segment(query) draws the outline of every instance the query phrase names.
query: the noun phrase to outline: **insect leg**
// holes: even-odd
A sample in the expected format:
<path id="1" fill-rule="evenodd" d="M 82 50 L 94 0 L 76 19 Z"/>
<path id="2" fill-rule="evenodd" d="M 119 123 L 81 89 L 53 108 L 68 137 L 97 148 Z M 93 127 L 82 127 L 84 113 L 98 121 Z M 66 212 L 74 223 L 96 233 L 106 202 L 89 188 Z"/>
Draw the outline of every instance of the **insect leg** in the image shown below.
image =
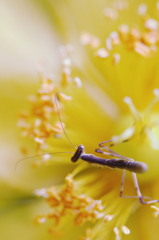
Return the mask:
<path id="1" fill-rule="evenodd" d="M 125 178 L 126 174 L 126 170 L 123 170 L 121 182 L 120 195 L 118 195 L 122 198 L 137 198 L 139 199 L 141 203 L 145 204 L 148 202 L 144 202 L 143 199 L 144 198 L 151 199 L 150 197 L 142 196 L 140 191 L 136 175 L 137 174 L 133 173 L 134 174 L 136 179 L 133 178 L 134 181 L 135 179 L 134 185 L 136 181 L 137 185 L 135 185 L 135 186 L 137 193 L 138 196 L 123 196 L 124 186 Z M 142 199 L 142 203 L 141 201 L 140 199 Z"/>
<path id="2" fill-rule="evenodd" d="M 119 142 L 113 143 L 115 141 L 111 139 L 110 140 L 104 141 L 99 143 L 100 148 L 101 147 L 106 147 L 104 145 L 105 143 L 109 143 L 112 142 L 112 143 L 108 145 L 111 147 L 117 144 L 121 144 L 120 143 L 129 141 L 129 139 L 125 139 L 125 140 Z"/>
<path id="3" fill-rule="evenodd" d="M 123 156 L 117 153 L 109 148 L 110 147 L 114 146 L 116 144 L 109 144 L 108 147 L 104 146 L 105 143 L 109 143 L 114 141 L 112 140 L 109 140 L 99 143 L 99 147 L 102 149 L 97 149 L 96 152 L 105 154 L 106 155 L 107 155 L 120 158 L 127 160 L 134 161 L 133 159 Z M 106 152 L 104 151 L 103 150 L 103 149 L 107 151 Z"/>
<path id="4" fill-rule="evenodd" d="M 104 144 L 107 143 L 113 142 L 113 140 L 106 140 L 108 141 L 104 141 L 99 143 L 99 147 L 104 147 Z M 114 146 L 114 144 L 110 144 L 109 146 Z"/>
<path id="5" fill-rule="evenodd" d="M 125 178 L 126 174 L 126 170 L 123 170 L 121 182 L 120 195 L 118 195 L 122 198 L 140 198 L 137 196 L 123 196 L 124 186 Z M 135 173 L 135 175 L 136 175 L 136 174 Z M 140 190 L 139 189 L 139 191 L 140 191 Z"/>
<path id="6" fill-rule="evenodd" d="M 123 170 L 121 182 L 120 194 L 121 195 L 119 196 L 123 198 L 124 184 L 126 173 L 126 172 L 127 171 Z"/>
<path id="7" fill-rule="evenodd" d="M 101 149 L 97 149 L 94 151 L 100 153 L 111 156 L 116 157 L 127 160 L 134 161 L 133 159 L 129 158 L 126 157 L 119 154 L 112 150 L 107 147 L 102 147 L 102 151 Z M 105 150 L 107 151 L 103 151 L 103 149 Z"/>
<path id="8" fill-rule="evenodd" d="M 137 177 L 135 173 L 132 173 L 132 175 L 135 187 L 137 194 L 139 199 L 142 204 L 152 204 L 158 202 L 159 202 L 159 200 L 151 200 L 146 202 L 142 199 L 147 197 L 142 196 L 138 183 Z"/>

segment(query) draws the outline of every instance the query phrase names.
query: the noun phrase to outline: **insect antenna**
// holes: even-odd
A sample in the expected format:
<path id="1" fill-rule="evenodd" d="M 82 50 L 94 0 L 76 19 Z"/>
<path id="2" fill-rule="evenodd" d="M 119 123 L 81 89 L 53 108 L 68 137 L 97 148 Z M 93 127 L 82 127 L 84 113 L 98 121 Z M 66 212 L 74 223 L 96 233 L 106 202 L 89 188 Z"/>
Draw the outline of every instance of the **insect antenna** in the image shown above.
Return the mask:
<path id="1" fill-rule="evenodd" d="M 48 154 L 52 155 L 56 154 L 67 153 L 74 154 L 74 152 L 47 152 L 49 153 L 38 154 L 40 155 L 35 155 L 23 158 L 18 161 L 15 166 L 15 170 L 16 170 L 18 165 L 19 165 L 19 163 L 25 160 L 30 159 L 37 157 L 38 157 L 46 155 L 50 155 Z"/>
<path id="2" fill-rule="evenodd" d="M 55 95 L 55 104 L 57 109 L 58 117 L 59 118 L 62 129 L 67 139 L 71 146 L 72 145 L 76 150 L 78 148 L 72 143 L 68 137 L 64 128 L 62 122 L 59 111 L 57 100 L 58 100 L 58 96 L 60 93 L 63 94 L 62 92 L 57 92 Z"/>
<path id="3" fill-rule="evenodd" d="M 58 96 L 60 93 L 63 94 L 62 92 L 57 92 L 55 95 L 55 103 L 58 115 L 59 120 L 63 131 L 68 141 L 71 145 L 73 147 L 76 149 L 78 148 L 72 143 L 68 137 L 64 128 L 62 122 L 59 111 L 57 100 L 58 100 Z M 74 154 L 74 152 L 47 152 L 49 153 L 38 154 L 40 155 L 35 155 L 23 158 L 18 161 L 15 166 L 15 170 L 16 170 L 18 165 L 19 165 L 19 163 L 25 160 L 37 157 L 43 156 L 49 154 L 51 155 L 56 154 L 67 153 Z"/>

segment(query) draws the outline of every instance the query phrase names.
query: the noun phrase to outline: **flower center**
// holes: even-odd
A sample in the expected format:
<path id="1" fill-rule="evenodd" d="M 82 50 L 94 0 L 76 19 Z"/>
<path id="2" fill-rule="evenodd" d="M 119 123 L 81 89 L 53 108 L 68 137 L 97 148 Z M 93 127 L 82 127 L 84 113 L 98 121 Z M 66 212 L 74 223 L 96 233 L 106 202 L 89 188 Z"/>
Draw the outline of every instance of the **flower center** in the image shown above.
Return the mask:
<path id="1" fill-rule="evenodd" d="M 131 98 L 125 96 L 124 101 L 128 106 L 130 110 L 131 116 L 133 116 L 134 121 L 132 125 L 124 130 L 120 135 L 114 136 L 112 137 L 113 145 L 119 144 L 118 148 L 121 147 L 116 151 L 121 153 L 125 156 L 133 158 L 135 161 L 139 161 L 147 163 L 149 167 L 149 171 L 143 175 L 141 180 L 145 180 L 146 181 L 151 180 L 158 176 L 158 171 L 159 163 L 158 159 L 159 143 L 159 114 L 155 111 L 154 107 L 159 101 L 159 89 L 154 89 L 153 94 L 154 92 L 154 98 L 143 112 L 139 112 L 135 106 Z M 128 117 L 124 117 L 119 121 L 118 127 L 120 128 L 128 121 Z M 127 144 L 120 144 L 119 143 L 127 142 Z M 123 152 L 121 151 L 123 147 Z"/>

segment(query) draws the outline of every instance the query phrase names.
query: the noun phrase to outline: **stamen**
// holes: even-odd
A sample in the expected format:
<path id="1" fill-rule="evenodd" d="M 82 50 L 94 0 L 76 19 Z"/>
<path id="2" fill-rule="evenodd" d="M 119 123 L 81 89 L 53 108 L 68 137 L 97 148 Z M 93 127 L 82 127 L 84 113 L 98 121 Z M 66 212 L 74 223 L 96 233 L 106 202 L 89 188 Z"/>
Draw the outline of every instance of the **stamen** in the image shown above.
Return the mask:
<path id="1" fill-rule="evenodd" d="M 140 115 L 133 103 L 131 98 L 130 97 L 126 97 L 124 98 L 124 102 L 127 103 L 135 120 L 135 122 L 133 126 L 127 129 L 119 136 L 115 136 L 111 139 L 113 140 L 115 144 L 117 144 L 123 141 L 127 140 L 136 135 L 137 136 L 141 135 L 145 137 L 146 136 L 150 139 L 152 148 L 155 150 L 158 150 L 159 148 L 159 140 L 155 134 L 153 133 L 152 128 L 153 128 L 159 125 L 159 122 L 157 121 L 151 122 L 150 119 L 152 115 L 151 114 L 152 109 L 157 102 L 159 102 L 159 89 L 154 89 L 153 94 L 154 92 L 155 97 L 150 103 L 146 109 L 142 117 Z"/>
<path id="2" fill-rule="evenodd" d="M 72 100 L 72 97 L 61 92 L 59 92 L 58 95 L 58 99 L 63 102 L 69 101 Z"/>
<path id="3" fill-rule="evenodd" d="M 114 54 L 113 55 L 113 65 L 117 65 L 120 61 L 121 57 L 120 58 L 120 54 L 116 53 Z"/>
<path id="4" fill-rule="evenodd" d="M 73 80 L 73 83 L 75 87 L 80 88 L 82 87 L 82 82 L 80 78 L 79 77 L 75 77 Z"/>
<path id="5" fill-rule="evenodd" d="M 112 41 L 112 44 L 115 45 L 119 44 L 120 42 L 119 36 L 118 32 L 114 31 L 110 33 L 110 37 Z"/>
<path id="6" fill-rule="evenodd" d="M 141 35 L 140 31 L 136 28 L 132 28 L 130 31 L 131 42 L 132 41 L 136 41 L 134 42 L 140 41 L 141 37 Z"/>
<path id="7" fill-rule="evenodd" d="M 150 103 L 146 109 L 145 114 L 145 119 L 149 119 L 150 118 L 150 114 L 152 110 L 152 109 L 157 102 L 159 102 L 159 89 L 154 89 L 153 92 L 155 96 L 155 97 Z"/>
<path id="8" fill-rule="evenodd" d="M 65 128 L 65 123 L 61 122 L 55 122 L 54 126 L 52 126 L 48 124 L 47 125 L 47 129 L 48 131 L 52 130 L 52 132 L 56 133 L 54 134 L 62 133 L 63 132 L 63 128 Z"/>
<path id="9" fill-rule="evenodd" d="M 87 32 L 83 32 L 85 33 L 82 33 L 80 38 L 81 44 L 87 46 L 85 45 L 89 45 L 93 48 L 95 48 L 99 47 L 100 43 L 100 39 L 97 37 L 92 35 Z"/>
<path id="10" fill-rule="evenodd" d="M 107 215 L 104 217 L 104 221 L 107 222 L 111 221 L 114 217 L 114 215 Z"/>
<path id="11" fill-rule="evenodd" d="M 89 45 L 91 41 L 91 35 L 89 33 L 85 32 L 81 34 L 80 41 L 82 45 Z"/>
<path id="12" fill-rule="evenodd" d="M 118 30 L 120 38 L 124 43 L 128 38 L 128 35 L 130 30 L 128 25 L 127 24 L 123 24 L 121 25 L 120 25 Z"/>
<path id="13" fill-rule="evenodd" d="M 77 225 L 81 225 L 85 223 L 87 221 L 94 221 L 105 217 L 105 213 L 103 212 L 104 206 L 103 208 L 101 200 L 95 200 L 89 197 L 84 194 L 78 195 L 76 192 L 75 187 L 75 183 L 72 177 L 72 175 L 68 175 L 65 179 L 65 186 L 61 187 L 53 187 L 46 189 L 35 190 L 36 195 L 41 196 L 42 196 L 47 199 L 46 200 L 53 212 L 46 215 L 47 218 L 52 219 L 54 219 L 58 224 L 62 217 L 69 214 L 74 216 L 74 221 Z"/>
<path id="14" fill-rule="evenodd" d="M 119 11 L 122 11 L 128 8 L 128 1 L 120 0 L 116 0 L 117 1 L 114 1 L 113 5 L 115 6 L 113 7 Z"/>
<path id="15" fill-rule="evenodd" d="M 135 42 L 134 46 L 134 50 L 141 55 L 145 57 L 149 57 L 151 52 L 151 49 L 147 46 L 141 42 L 137 41 L 139 42 Z"/>
<path id="16" fill-rule="evenodd" d="M 47 161 L 51 159 L 51 155 L 49 153 L 42 156 L 42 162 L 44 163 L 49 162 Z"/>
<path id="17" fill-rule="evenodd" d="M 145 15 L 147 11 L 147 5 L 144 3 L 143 3 L 139 5 L 138 10 L 138 14 L 141 15 Z"/>
<path id="18" fill-rule="evenodd" d="M 141 121 L 141 117 L 138 111 L 133 103 L 132 99 L 129 97 L 125 97 L 124 100 L 124 102 L 128 105 L 131 112 L 133 116 L 136 121 Z"/>
<path id="19" fill-rule="evenodd" d="M 147 20 L 146 19 L 145 26 L 148 30 L 155 31 L 153 30 L 158 30 L 159 23 L 154 19 L 151 19 L 151 18 Z"/>
<path id="20" fill-rule="evenodd" d="M 99 47 L 100 43 L 100 39 L 98 37 L 94 36 L 93 37 L 92 35 L 90 44 L 92 48 L 96 48 Z"/>
<path id="21" fill-rule="evenodd" d="M 109 36 L 106 40 L 106 47 L 110 52 L 113 48 L 112 43 L 112 40 Z"/>
<path id="22" fill-rule="evenodd" d="M 74 182 L 72 178 L 72 176 L 70 173 L 65 179 L 66 184 L 69 188 L 73 188 L 74 186 Z"/>
<path id="23" fill-rule="evenodd" d="M 116 20 L 118 17 L 118 13 L 115 9 L 107 7 L 107 8 L 104 9 L 103 12 L 105 16 L 106 17 L 112 20 Z"/>
<path id="24" fill-rule="evenodd" d="M 152 51 L 156 51 L 156 49 L 154 48 L 156 48 L 155 44 L 156 44 L 158 40 L 158 36 L 156 32 L 152 31 L 154 32 L 149 32 L 145 34 L 144 34 L 143 38 L 143 42 L 147 45 L 150 45 L 150 47 Z"/>
<path id="25" fill-rule="evenodd" d="M 142 20 L 144 20 L 141 28 L 138 26 L 130 28 L 127 24 L 122 24 L 117 31 L 115 31 L 111 32 L 109 36 L 106 39 L 106 48 L 109 52 L 115 48 L 115 45 L 119 44 L 123 44 L 127 49 L 128 50 L 133 51 L 141 55 L 141 56 L 146 58 L 151 57 L 155 54 L 153 53 L 158 50 L 158 43 L 159 35 L 158 31 L 159 25 L 158 21 L 152 18 L 148 18 L 147 13 L 147 6 L 144 2 L 138 6 L 138 10 L 137 11 L 140 16 L 141 16 Z M 118 18 L 119 11 L 123 10 L 123 9 L 127 8 L 127 6 L 128 2 L 119 1 L 115 1 L 114 5 L 111 9 L 110 7 L 105 8 L 103 12 L 106 17 L 114 20 Z M 93 41 L 93 36 L 89 35 L 86 35 L 82 43 L 86 45 L 90 44 L 91 45 Z M 103 58 L 109 57 L 109 55 L 104 52 L 99 50 L 95 55 L 100 57 Z M 114 65 L 118 63 L 119 61 L 119 56 L 114 56 L 113 63 Z"/>
<path id="26" fill-rule="evenodd" d="M 109 56 L 109 52 L 105 49 L 107 48 L 101 48 L 95 53 L 96 55 L 97 56 L 101 58 L 107 58 Z"/>
<path id="27" fill-rule="evenodd" d="M 123 233 L 126 235 L 130 234 L 130 228 L 129 230 L 126 226 L 122 226 L 121 228 Z"/>
<path id="28" fill-rule="evenodd" d="M 120 232 L 118 228 L 116 226 L 114 229 L 114 232 L 116 236 L 116 240 L 121 240 Z"/>
<path id="29" fill-rule="evenodd" d="M 159 140 L 155 134 L 153 133 L 151 129 L 147 128 L 146 127 L 145 131 L 151 142 L 151 145 L 154 150 L 158 150 L 159 148 Z"/>
<path id="30" fill-rule="evenodd" d="M 116 144 L 126 141 L 132 137 L 134 135 L 135 131 L 135 127 L 132 126 L 132 127 L 126 129 L 123 133 L 118 136 L 113 136 L 112 139 L 115 144 Z"/>
<path id="31" fill-rule="evenodd" d="M 38 224 L 42 224 L 42 223 L 46 222 L 46 217 L 43 215 L 39 215 L 41 216 L 36 217 L 35 221 L 36 225 L 38 222 Z"/>
<path id="32" fill-rule="evenodd" d="M 62 65 L 66 67 L 70 67 L 71 65 L 71 59 L 70 58 L 66 58 L 62 61 Z"/>
<path id="33" fill-rule="evenodd" d="M 153 92 L 156 97 L 159 97 L 159 89 L 154 89 L 154 91 Z"/>
<path id="34" fill-rule="evenodd" d="M 61 83 L 63 87 L 67 86 L 71 81 L 72 80 L 71 76 L 72 72 L 71 68 L 69 67 L 64 66 L 62 74 L 62 78 Z"/>
<path id="35" fill-rule="evenodd" d="M 45 188 L 41 188 L 43 189 L 37 189 L 33 192 L 38 196 L 40 196 L 46 198 L 49 196 Z"/>
<path id="36" fill-rule="evenodd" d="M 158 217 L 159 213 L 159 208 L 155 207 L 157 206 L 152 205 L 151 208 L 155 210 L 156 212 L 153 213 L 154 217 Z"/>
<path id="37" fill-rule="evenodd" d="M 35 142 L 41 144 L 41 145 L 44 144 L 44 139 L 36 137 L 34 139 Z"/>

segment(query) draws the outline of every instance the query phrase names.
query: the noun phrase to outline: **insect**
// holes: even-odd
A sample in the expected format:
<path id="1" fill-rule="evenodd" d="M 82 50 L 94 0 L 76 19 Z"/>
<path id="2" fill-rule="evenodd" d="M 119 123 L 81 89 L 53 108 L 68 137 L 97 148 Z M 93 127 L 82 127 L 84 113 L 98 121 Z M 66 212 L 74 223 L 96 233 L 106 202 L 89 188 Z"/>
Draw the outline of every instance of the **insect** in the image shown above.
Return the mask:
<path id="1" fill-rule="evenodd" d="M 115 156 L 118 158 L 108 159 L 100 158 L 92 154 L 86 154 L 84 151 L 84 147 L 83 145 L 79 145 L 76 151 L 72 157 L 71 160 L 72 162 L 76 162 L 80 159 L 87 162 L 96 167 L 108 167 L 112 169 L 116 169 L 115 168 L 123 170 L 122 178 L 121 182 L 120 197 L 123 198 L 138 198 L 142 204 L 151 204 L 157 202 L 159 202 L 159 200 L 153 200 L 145 202 L 143 199 L 146 198 L 150 198 L 142 196 L 139 186 L 137 178 L 136 173 L 143 173 L 148 170 L 148 166 L 144 163 L 135 161 L 133 159 L 127 158 L 105 147 L 108 151 L 106 152 L 101 151 L 101 149 L 96 149 L 96 152 L 105 154 L 108 155 Z M 126 170 L 132 172 L 132 175 L 135 187 L 137 194 L 137 196 L 123 196 L 124 184 L 126 172 Z"/>
<path id="2" fill-rule="evenodd" d="M 121 155 L 113 151 L 109 148 L 104 145 L 105 143 L 111 143 L 109 147 L 113 146 L 116 144 L 112 144 L 112 140 L 107 140 L 109 141 L 106 141 L 99 143 L 99 147 L 101 148 L 95 150 L 96 152 L 111 156 L 114 156 L 118 158 L 118 159 L 107 160 L 111 162 L 113 160 L 113 164 L 112 162 L 111 168 L 118 168 L 123 170 L 121 182 L 120 195 L 121 198 L 138 198 L 141 204 L 152 204 L 158 202 L 159 202 L 159 200 L 150 200 L 145 202 L 143 198 L 152 199 L 149 197 L 142 196 L 139 186 L 137 178 L 136 173 L 143 173 L 147 171 L 148 169 L 148 167 L 146 163 L 134 161 L 134 159 L 128 158 Z M 134 184 L 137 194 L 137 196 L 123 196 L 124 187 L 124 183 L 126 174 L 126 170 L 132 172 L 132 176 Z M 113 165 L 115 166 L 112 167 L 112 164 Z M 102 151 L 105 150 L 107 151 Z"/>
<path id="3" fill-rule="evenodd" d="M 101 142 L 99 145 L 100 148 L 95 150 L 95 152 L 100 153 L 111 156 L 116 158 L 108 159 L 106 159 L 98 157 L 92 154 L 89 154 L 85 153 L 85 149 L 84 145 L 80 145 L 77 147 L 71 142 L 67 135 L 62 123 L 58 107 L 57 99 L 58 101 L 58 94 L 62 93 L 60 92 L 59 92 L 55 94 L 55 102 L 59 119 L 63 130 L 64 134 L 69 142 L 76 150 L 73 154 L 73 152 L 64 152 L 50 153 L 48 154 L 66 153 L 70 153 L 74 155 L 71 157 L 71 161 L 74 163 L 78 161 L 80 159 L 91 164 L 92 165 L 96 167 L 107 167 L 113 169 L 117 168 L 123 170 L 122 178 L 121 180 L 120 197 L 125 198 L 138 198 L 141 203 L 144 204 L 151 204 L 157 202 L 159 202 L 159 200 L 151 200 L 146 202 L 145 203 L 144 198 L 146 198 L 150 199 L 151 198 L 142 196 L 139 186 L 137 178 L 136 173 L 143 173 L 147 171 L 148 167 L 145 163 L 141 162 L 134 161 L 133 159 L 125 157 L 113 151 L 108 147 L 114 146 L 111 144 L 107 147 L 103 145 L 106 143 L 111 143 L 112 141 L 113 140 L 104 141 L 106 142 Z M 126 173 L 126 170 L 132 172 L 132 175 L 135 187 L 137 194 L 137 196 L 123 196 L 124 186 L 125 177 Z M 25 159 L 21 159 L 21 160 L 17 162 L 16 166 L 21 161 Z M 46 154 L 40 154 L 42 155 L 31 156 L 34 157 L 40 156 Z M 103 149 L 105 150 L 107 151 L 103 151 Z"/>
<path id="4" fill-rule="evenodd" d="M 139 186 L 137 178 L 136 173 L 142 173 L 146 172 L 148 169 L 148 165 L 142 162 L 134 161 L 133 159 L 125 157 L 117 153 L 104 145 L 106 143 L 111 143 L 109 147 L 113 146 L 115 144 L 112 144 L 112 140 L 105 141 L 100 143 L 99 144 L 100 149 L 96 149 L 95 152 L 100 153 L 111 156 L 117 158 L 108 159 L 100 158 L 92 154 L 86 154 L 85 151 L 85 147 L 82 145 L 77 146 L 79 147 L 75 147 L 69 139 L 62 124 L 61 118 L 59 113 L 57 101 L 57 97 L 59 93 L 58 92 L 55 96 L 55 101 L 57 109 L 59 120 L 60 120 L 63 131 L 66 137 L 70 143 L 76 150 L 74 154 L 71 158 L 71 161 L 75 163 L 76 162 L 80 159 L 87 162 L 96 167 L 108 167 L 112 169 L 116 169 L 115 168 L 123 170 L 123 174 L 122 175 L 120 192 L 119 196 L 122 198 L 138 198 L 141 204 L 151 204 L 157 202 L 159 202 L 159 200 L 156 200 L 144 201 L 144 197 L 145 198 L 151 199 L 148 197 L 142 196 Z M 135 187 L 137 194 L 137 196 L 123 196 L 124 187 L 124 183 L 126 174 L 126 170 L 132 172 L 132 176 Z M 103 149 L 105 150 L 107 151 L 103 151 Z"/>

